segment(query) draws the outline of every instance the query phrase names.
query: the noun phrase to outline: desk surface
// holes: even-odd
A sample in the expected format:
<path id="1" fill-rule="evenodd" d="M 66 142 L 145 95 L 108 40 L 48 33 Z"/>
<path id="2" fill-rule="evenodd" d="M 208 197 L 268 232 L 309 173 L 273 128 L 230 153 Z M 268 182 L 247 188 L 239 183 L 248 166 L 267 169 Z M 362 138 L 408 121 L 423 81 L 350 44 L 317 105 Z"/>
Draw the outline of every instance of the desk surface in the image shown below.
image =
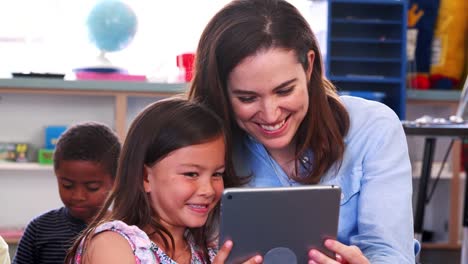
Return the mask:
<path id="1" fill-rule="evenodd" d="M 468 123 L 463 124 L 426 124 L 422 125 L 408 124 L 403 124 L 403 127 L 407 135 L 433 136 L 438 137 L 446 136 L 447 137 L 457 137 L 468 138 Z"/>

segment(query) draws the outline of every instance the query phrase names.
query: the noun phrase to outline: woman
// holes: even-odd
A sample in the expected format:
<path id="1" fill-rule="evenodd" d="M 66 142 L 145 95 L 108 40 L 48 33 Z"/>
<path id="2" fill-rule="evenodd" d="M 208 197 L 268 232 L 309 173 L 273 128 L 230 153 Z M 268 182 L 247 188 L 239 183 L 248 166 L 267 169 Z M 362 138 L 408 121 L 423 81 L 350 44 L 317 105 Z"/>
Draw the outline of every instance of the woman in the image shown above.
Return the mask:
<path id="1" fill-rule="evenodd" d="M 347 96 L 338 96 L 335 88 L 323 75 L 321 54 L 314 35 L 306 21 L 292 5 L 282 0 L 236 0 L 227 5 L 213 17 L 206 27 L 200 39 L 196 56 L 194 77 L 189 94 L 191 100 L 200 101 L 220 115 L 236 140 L 234 157 L 237 172 L 242 175 L 252 175 L 251 186 L 294 186 L 304 184 L 338 184 L 342 189 L 339 230 L 337 240 L 325 240 L 325 246 L 338 254 L 335 261 L 315 249 L 309 252 L 311 263 L 415 263 L 413 238 L 411 170 L 405 135 L 399 120 L 392 110 L 380 103 Z"/>

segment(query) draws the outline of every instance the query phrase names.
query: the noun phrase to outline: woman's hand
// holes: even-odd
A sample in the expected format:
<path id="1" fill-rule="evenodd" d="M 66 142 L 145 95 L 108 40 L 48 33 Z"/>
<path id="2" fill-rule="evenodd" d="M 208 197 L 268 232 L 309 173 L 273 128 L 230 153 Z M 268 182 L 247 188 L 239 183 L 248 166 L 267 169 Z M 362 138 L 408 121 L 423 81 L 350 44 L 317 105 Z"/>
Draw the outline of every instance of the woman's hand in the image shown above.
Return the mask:
<path id="1" fill-rule="evenodd" d="M 213 261 L 213 264 L 224 264 L 229 255 L 230 252 L 233 246 L 233 242 L 229 240 L 227 240 L 219 250 L 218 253 Z M 260 255 L 256 255 L 245 262 L 242 264 L 258 264 L 263 262 L 263 258 Z"/>
<path id="2" fill-rule="evenodd" d="M 332 251 L 336 253 L 336 260 L 330 258 L 326 255 L 315 249 L 309 250 L 309 264 L 335 264 L 339 263 L 344 264 L 370 264 L 369 260 L 365 257 L 359 248 L 353 245 L 349 246 L 343 244 L 335 240 L 327 239 L 325 242 L 325 247 Z"/>

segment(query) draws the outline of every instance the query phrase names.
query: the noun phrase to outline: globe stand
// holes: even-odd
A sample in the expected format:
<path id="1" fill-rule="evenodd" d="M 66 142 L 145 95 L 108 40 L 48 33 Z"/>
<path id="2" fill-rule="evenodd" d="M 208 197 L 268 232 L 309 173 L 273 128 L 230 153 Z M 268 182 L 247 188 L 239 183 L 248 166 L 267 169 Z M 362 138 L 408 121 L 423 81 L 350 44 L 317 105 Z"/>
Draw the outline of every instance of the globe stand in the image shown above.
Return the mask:
<path id="1" fill-rule="evenodd" d="M 96 59 L 97 63 L 97 65 L 104 67 L 102 68 L 107 67 L 112 68 L 113 66 L 109 59 L 106 56 L 106 52 L 104 51 L 100 51 L 100 52 Z"/>
<path id="2" fill-rule="evenodd" d="M 86 72 L 105 73 L 124 73 L 124 74 L 128 71 L 123 68 L 116 66 L 108 59 L 106 55 L 107 54 L 106 52 L 101 50 L 98 56 L 96 57 L 95 57 L 94 61 L 86 66 L 74 69 L 75 72 Z"/>

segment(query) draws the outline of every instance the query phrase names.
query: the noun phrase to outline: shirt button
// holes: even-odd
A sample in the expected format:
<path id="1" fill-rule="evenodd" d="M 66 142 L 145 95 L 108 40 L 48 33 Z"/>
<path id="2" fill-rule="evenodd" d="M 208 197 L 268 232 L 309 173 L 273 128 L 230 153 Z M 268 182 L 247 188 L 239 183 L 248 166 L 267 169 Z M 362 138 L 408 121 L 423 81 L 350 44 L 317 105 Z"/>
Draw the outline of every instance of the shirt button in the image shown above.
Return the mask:
<path id="1" fill-rule="evenodd" d="M 345 198 L 344 193 L 341 193 L 341 200 L 343 200 Z"/>

